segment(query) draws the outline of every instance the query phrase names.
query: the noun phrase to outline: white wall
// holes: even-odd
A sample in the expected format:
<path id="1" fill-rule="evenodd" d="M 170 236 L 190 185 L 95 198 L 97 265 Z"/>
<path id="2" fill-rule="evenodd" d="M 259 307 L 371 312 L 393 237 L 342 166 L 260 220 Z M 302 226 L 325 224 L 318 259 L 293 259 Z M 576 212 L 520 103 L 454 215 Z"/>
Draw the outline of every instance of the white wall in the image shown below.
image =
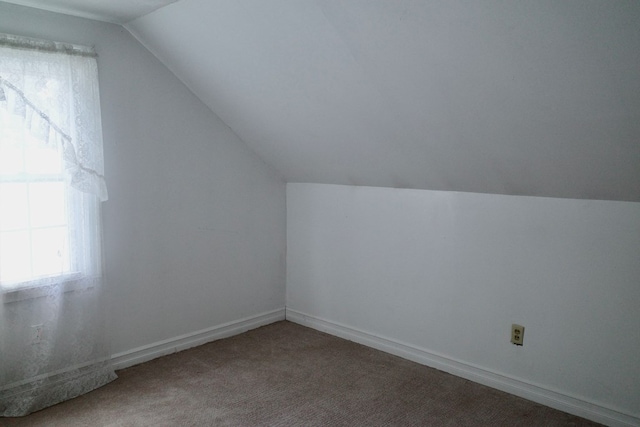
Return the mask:
<path id="1" fill-rule="evenodd" d="M 283 308 L 285 287 L 285 186 L 280 176 L 247 148 L 239 138 L 152 55 L 123 28 L 119 26 L 0 3 L 0 32 L 95 46 L 98 55 L 105 154 L 106 175 L 110 198 L 103 206 L 106 272 L 113 302 L 113 352 L 117 353 Z"/>
<path id="2" fill-rule="evenodd" d="M 476 367 L 639 417 L 640 397 L 638 350 L 640 346 L 640 204 L 405 190 L 296 184 L 288 186 L 288 238 L 287 305 L 294 311 L 378 336 Z M 113 304 L 113 352 L 118 353 L 284 307 L 285 193 L 283 181 L 122 27 L 0 3 L 0 32 L 92 45 L 98 50 L 107 177 L 111 199 L 104 204 L 105 257 Z M 515 347 L 507 341 L 512 321 L 526 325 L 524 348 Z"/>
<path id="3" fill-rule="evenodd" d="M 640 203 L 594 201 L 309 184 L 287 184 L 287 318 L 382 347 L 391 344 L 387 349 L 406 355 L 474 379 L 484 377 L 491 386 L 503 382 L 511 392 L 523 386 L 529 399 L 537 392 L 565 401 L 559 407 L 611 423 L 613 418 L 640 423 L 640 309 Z M 511 323 L 525 325 L 524 347 L 516 347 L 509 342 Z M 588 402 L 596 404 L 594 415 Z"/>

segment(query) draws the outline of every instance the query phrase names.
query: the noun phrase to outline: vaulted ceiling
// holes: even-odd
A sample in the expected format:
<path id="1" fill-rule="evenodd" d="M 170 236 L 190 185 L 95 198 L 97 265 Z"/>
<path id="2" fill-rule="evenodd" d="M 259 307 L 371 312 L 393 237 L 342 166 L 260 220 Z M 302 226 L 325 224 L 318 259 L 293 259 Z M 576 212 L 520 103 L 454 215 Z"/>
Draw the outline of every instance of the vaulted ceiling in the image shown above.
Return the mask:
<path id="1" fill-rule="evenodd" d="M 636 0 L 539 0 L 527 2 L 516 0 L 179 0 L 146 14 L 130 11 L 119 15 L 137 18 L 124 26 L 170 68 L 192 91 L 233 129 L 244 141 L 291 182 L 310 182 L 593 199 L 640 201 L 640 3 Z M 80 5 L 81 0 L 55 0 Z M 146 0 L 138 4 L 169 2 Z M 114 14 L 111 21 L 125 22 Z M 99 2 L 84 0 L 87 5 Z"/>

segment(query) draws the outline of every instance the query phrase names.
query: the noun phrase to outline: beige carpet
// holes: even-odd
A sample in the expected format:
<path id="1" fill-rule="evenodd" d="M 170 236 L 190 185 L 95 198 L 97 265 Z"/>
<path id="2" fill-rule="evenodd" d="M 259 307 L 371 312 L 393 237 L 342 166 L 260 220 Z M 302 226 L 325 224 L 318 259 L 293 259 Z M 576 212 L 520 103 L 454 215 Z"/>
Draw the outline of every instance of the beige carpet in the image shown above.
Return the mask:
<path id="1" fill-rule="evenodd" d="M 594 426 L 598 424 L 375 350 L 288 322 L 279 322 L 230 338 L 214 342 L 119 371 L 119 380 L 89 394 L 21 418 L 0 418 L 1 426 L 369 426 Z"/>

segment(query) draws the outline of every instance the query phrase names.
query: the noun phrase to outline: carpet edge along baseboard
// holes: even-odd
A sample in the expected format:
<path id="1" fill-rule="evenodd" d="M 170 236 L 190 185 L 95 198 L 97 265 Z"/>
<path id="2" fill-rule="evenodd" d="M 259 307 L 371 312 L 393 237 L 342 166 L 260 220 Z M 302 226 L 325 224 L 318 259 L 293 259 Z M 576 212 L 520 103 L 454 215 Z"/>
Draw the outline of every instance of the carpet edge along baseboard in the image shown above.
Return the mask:
<path id="1" fill-rule="evenodd" d="M 640 426 L 640 418 L 613 409 L 594 402 L 590 402 L 557 390 L 534 384 L 460 361 L 414 346 L 391 339 L 366 332 L 341 324 L 323 319 L 287 308 L 286 313 L 286 320 L 308 327 L 407 359 L 520 397 L 575 415 L 614 427 L 627 427 Z"/>

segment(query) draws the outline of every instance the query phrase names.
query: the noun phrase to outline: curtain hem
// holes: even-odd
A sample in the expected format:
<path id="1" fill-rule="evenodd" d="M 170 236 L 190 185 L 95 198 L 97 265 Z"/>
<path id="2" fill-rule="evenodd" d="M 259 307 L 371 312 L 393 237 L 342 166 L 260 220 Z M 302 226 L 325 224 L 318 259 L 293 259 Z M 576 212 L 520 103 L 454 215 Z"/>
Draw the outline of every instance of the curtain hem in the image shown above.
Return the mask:
<path id="1" fill-rule="evenodd" d="M 0 417 L 20 417 L 45 408 L 82 395 L 105 385 L 118 378 L 109 362 L 101 362 L 89 366 L 66 371 L 27 381 L 26 383 L 9 387 L 4 389 L 0 389 Z"/>

